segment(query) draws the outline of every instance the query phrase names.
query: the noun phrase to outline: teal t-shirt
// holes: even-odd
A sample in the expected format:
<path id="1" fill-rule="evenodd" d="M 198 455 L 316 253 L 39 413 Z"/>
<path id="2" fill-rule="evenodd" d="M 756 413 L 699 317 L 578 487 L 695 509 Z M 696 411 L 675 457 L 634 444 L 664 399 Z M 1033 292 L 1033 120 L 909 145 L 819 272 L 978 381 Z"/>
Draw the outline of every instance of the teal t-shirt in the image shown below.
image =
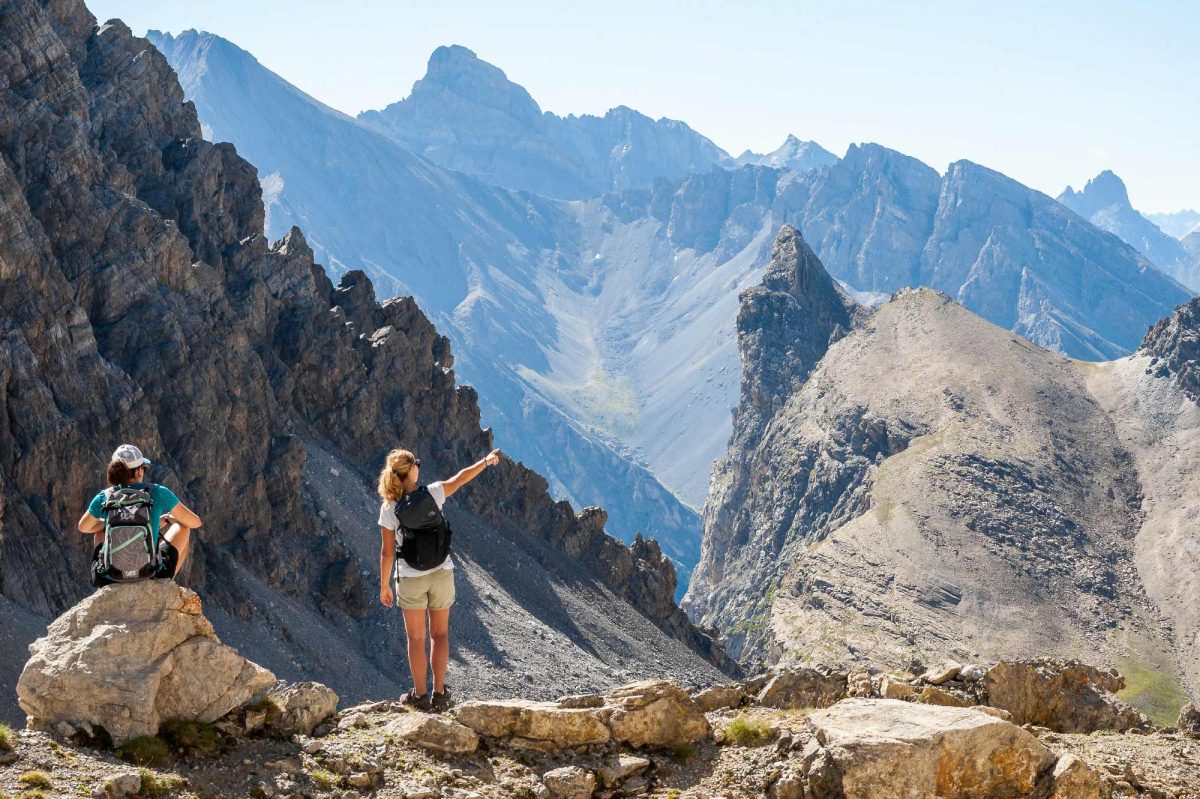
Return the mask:
<path id="1" fill-rule="evenodd" d="M 159 540 L 160 519 L 163 514 L 171 511 L 180 501 L 170 489 L 155 483 L 151 493 L 152 504 L 151 511 L 151 525 L 153 533 L 154 546 L 157 548 Z M 95 518 L 104 519 L 107 514 L 102 505 L 105 500 L 106 491 L 100 491 L 88 505 L 88 513 Z M 149 484 L 143 483 L 134 483 L 125 487 L 145 489 Z"/>

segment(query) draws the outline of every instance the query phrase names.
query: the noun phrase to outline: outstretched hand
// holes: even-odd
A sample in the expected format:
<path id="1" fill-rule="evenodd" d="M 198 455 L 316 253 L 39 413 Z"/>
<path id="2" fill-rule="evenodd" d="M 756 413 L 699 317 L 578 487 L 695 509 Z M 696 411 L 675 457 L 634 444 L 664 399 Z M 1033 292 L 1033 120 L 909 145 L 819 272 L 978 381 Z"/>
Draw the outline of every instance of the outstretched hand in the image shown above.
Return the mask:
<path id="1" fill-rule="evenodd" d="M 501 450 L 497 448 L 491 451 L 484 459 L 486 466 L 492 466 L 497 465 L 500 461 L 502 455 Z"/>

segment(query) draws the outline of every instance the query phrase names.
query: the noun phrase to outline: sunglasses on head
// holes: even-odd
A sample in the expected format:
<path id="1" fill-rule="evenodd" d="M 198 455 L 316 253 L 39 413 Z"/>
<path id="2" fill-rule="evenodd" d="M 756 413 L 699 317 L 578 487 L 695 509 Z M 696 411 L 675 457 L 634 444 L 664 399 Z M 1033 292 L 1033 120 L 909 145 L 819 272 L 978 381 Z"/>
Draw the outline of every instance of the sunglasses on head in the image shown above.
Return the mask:
<path id="1" fill-rule="evenodd" d="M 420 458 L 416 458 L 413 465 L 419 467 L 421 464 L 421 460 Z"/>

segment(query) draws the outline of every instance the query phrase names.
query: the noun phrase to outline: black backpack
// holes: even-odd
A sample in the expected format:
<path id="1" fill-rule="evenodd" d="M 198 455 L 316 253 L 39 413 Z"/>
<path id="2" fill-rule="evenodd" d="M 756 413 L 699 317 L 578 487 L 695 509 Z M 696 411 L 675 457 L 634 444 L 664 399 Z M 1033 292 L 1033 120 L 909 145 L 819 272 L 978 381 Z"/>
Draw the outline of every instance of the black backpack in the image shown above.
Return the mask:
<path id="1" fill-rule="evenodd" d="M 448 522 L 426 486 L 421 486 L 395 503 L 395 514 L 403 536 L 397 548 L 398 555 L 411 567 L 420 571 L 427 571 L 440 565 L 449 556 L 452 532 Z"/>
<path id="2" fill-rule="evenodd" d="M 102 506 L 105 512 L 104 540 L 99 556 L 97 572 L 113 582 L 130 582 L 152 578 L 159 572 L 160 562 L 152 528 L 152 512 L 154 484 L 144 484 L 144 488 L 130 485 L 112 487 L 106 490 Z"/>

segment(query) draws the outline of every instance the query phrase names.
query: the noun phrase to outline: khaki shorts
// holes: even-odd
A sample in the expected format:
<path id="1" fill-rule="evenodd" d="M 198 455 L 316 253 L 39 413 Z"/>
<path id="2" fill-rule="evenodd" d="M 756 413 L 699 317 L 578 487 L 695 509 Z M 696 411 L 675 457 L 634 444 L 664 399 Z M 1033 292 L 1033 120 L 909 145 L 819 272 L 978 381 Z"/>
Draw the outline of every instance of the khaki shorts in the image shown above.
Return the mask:
<path id="1" fill-rule="evenodd" d="M 443 568 L 426 575 L 415 577 L 401 577 L 396 579 L 396 602 L 403 609 L 426 609 L 435 610 L 448 609 L 455 602 L 455 591 L 453 570 Z"/>

